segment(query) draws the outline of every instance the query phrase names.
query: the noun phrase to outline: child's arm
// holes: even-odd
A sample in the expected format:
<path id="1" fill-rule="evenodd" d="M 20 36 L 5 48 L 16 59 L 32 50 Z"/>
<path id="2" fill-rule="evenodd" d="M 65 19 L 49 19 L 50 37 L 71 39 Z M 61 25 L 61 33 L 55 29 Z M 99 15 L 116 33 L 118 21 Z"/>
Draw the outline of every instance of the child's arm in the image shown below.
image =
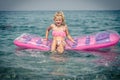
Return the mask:
<path id="1" fill-rule="evenodd" d="M 71 36 L 67 27 L 66 25 L 66 33 L 67 37 L 70 41 L 75 42 L 73 38 Z"/>
<path id="2" fill-rule="evenodd" d="M 46 29 L 45 38 L 47 41 L 48 39 L 49 32 L 52 28 L 52 26 L 50 26 Z"/>

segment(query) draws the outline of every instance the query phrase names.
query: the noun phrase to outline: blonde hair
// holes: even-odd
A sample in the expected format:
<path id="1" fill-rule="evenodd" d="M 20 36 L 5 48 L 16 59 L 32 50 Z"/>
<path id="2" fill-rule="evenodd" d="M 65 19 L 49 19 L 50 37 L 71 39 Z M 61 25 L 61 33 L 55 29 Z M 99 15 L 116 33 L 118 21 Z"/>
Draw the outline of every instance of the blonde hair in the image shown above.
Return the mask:
<path id="1" fill-rule="evenodd" d="M 56 17 L 61 16 L 62 20 L 62 25 L 65 25 L 65 20 L 64 13 L 61 11 L 57 11 L 59 12 L 56 12 L 53 19 L 54 19 L 55 21 Z"/>

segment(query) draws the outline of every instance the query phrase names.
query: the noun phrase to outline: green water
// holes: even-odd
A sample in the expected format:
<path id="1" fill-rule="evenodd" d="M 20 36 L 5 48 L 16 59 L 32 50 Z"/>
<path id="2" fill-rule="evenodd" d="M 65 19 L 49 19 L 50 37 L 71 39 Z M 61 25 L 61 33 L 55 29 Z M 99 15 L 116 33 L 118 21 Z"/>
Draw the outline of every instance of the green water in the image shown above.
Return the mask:
<path id="1" fill-rule="evenodd" d="M 14 39 L 23 33 L 30 33 L 39 35 L 43 37 L 44 37 L 45 33 L 45 30 L 52 22 L 54 11 L 30 11 L 26 12 L 16 11 L 18 12 L 13 11 L 10 11 L 6 12 L 0 12 L 0 80 L 119 80 L 120 78 L 120 44 L 119 42 L 116 46 L 109 48 L 100 50 L 82 51 L 65 51 L 64 54 L 60 55 L 56 54 L 52 54 L 49 52 L 45 52 L 37 50 L 31 49 L 21 49 L 17 47 L 13 44 Z M 107 30 L 112 30 L 117 31 L 120 35 L 120 11 L 65 11 L 66 23 L 68 24 L 69 30 L 72 36 L 79 36 L 96 32 Z M 51 34 L 50 37 L 51 39 Z"/>

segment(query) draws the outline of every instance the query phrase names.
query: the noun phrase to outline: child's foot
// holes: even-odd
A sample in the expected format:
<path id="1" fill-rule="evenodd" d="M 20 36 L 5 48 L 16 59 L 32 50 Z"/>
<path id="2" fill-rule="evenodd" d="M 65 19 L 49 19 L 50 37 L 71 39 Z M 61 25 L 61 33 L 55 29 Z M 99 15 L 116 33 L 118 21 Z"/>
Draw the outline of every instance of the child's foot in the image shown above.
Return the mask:
<path id="1" fill-rule="evenodd" d="M 53 54 L 56 54 L 58 52 L 56 51 L 49 51 Z"/>

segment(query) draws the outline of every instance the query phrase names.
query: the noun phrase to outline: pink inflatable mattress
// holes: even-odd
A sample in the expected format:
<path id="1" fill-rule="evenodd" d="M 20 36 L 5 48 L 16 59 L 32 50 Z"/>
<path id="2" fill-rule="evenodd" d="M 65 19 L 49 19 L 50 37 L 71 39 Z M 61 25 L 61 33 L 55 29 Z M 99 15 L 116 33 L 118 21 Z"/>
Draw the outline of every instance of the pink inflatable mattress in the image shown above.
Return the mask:
<path id="1" fill-rule="evenodd" d="M 95 34 L 90 34 L 82 36 L 74 37 L 74 39 L 76 42 L 77 43 L 73 43 L 67 39 L 66 40 L 66 44 L 65 49 L 68 50 L 78 50 L 93 49 L 105 48 L 107 47 L 116 45 L 119 41 L 120 38 L 117 32 L 113 31 L 101 31 L 103 32 L 93 33 Z M 30 34 L 26 33 L 24 33 L 18 37 L 14 40 L 14 44 L 19 47 L 24 48 L 34 49 L 38 49 L 43 51 L 47 51 L 50 50 L 51 45 L 52 41 L 51 39 L 47 41 L 43 40 L 43 38 L 37 35 Z"/>

